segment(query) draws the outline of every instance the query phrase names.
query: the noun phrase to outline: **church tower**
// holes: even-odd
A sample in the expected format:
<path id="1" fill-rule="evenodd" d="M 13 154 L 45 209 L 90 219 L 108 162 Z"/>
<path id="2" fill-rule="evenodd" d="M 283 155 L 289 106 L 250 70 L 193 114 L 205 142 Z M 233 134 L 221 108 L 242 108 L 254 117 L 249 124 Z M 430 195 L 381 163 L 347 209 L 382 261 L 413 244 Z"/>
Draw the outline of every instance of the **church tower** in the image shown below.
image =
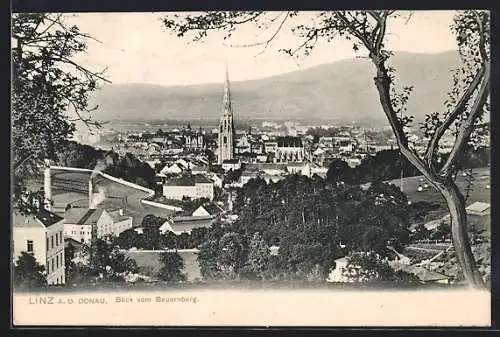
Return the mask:
<path id="1" fill-rule="evenodd" d="M 219 123 L 218 146 L 218 164 L 222 164 L 223 161 L 233 159 L 234 155 L 234 147 L 235 131 L 233 123 L 233 114 L 231 100 L 231 95 L 229 81 L 228 70 L 226 66 L 226 75 L 224 91 L 223 108 Z"/>

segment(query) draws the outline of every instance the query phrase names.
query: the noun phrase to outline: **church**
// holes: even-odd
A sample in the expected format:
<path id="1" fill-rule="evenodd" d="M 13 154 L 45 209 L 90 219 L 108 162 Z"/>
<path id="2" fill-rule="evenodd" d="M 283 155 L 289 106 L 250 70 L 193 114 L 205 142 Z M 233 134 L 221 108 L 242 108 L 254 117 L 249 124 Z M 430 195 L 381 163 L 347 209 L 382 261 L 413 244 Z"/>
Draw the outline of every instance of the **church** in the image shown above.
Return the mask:
<path id="1" fill-rule="evenodd" d="M 218 132 L 218 147 L 217 156 L 218 164 L 221 165 L 225 161 L 230 161 L 234 159 L 235 137 L 235 130 L 233 122 L 233 114 L 231 100 L 231 94 L 229 81 L 229 77 L 227 67 L 226 69 L 226 74 L 224 90 L 223 107 L 220 118 Z"/>
<path id="2" fill-rule="evenodd" d="M 185 148 L 190 149 L 204 149 L 205 146 L 204 137 L 201 127 L 197 130 L 196 131 L 191 129 L 191 127 L 190 123 L 188 123 L 187 128 L 183 128 L 184 146 Z"/>

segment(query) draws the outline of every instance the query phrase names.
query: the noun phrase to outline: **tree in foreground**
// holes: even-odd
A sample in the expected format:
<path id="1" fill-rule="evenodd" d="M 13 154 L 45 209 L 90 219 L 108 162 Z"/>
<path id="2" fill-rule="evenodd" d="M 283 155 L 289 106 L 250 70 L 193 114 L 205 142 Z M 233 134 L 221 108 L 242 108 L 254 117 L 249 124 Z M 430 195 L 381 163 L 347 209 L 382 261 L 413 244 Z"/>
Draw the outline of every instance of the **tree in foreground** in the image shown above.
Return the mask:
<path id="1" fill-rule="evenodd" d="M 182 272 L 185 266 L 184 262 L 181 256 L 176 252 L 164 252 L 160 255 L 159 259 L 162 266 L 159 271 L 157 276 L 164 281 L 173 282 L 186 281 L 186 275 Z"/>
<path id="2" fill-rule="evenodd" d="M 95 108 L 88 106 L 89 93 L 95 90 L 100 82 L 106 81 L 102 74 L 87 69 L 75 61 L 75 56 L 86 51 L 88 39 L 93 39 L 75 26 L 70 26 L 65 22 L 63 14 L 43 13 L 17 13 L 12 15 L 12 67 L 13 79 L 11 116 L 12 114 L 12 153 L 14 176 L 14 204 L 22 211 L 27 205 L 21 202 L 20 196 L 27 191 L 22 181 L 37 173 L 44 158 L 57 160 L 56 152 L 63 148 L 76 129 L 75 121 L 82 122 L 90 127 L 96 127 L 100 125 L 91 119 L 91 113 Z"/>
<path id="3" fill-rule="evenodd" d="M 303 41 L 296 47 L 283 50 L 287 54 L 294 56 L 302 52 L 307 56 L 320 38 L 331 43 L 338 36 L 353 42 L 354 52 L 366 51 L 368 60 L 372 63 L 375 71 L 374 83 L 378 93 L 380 104 L 391 127 L 401 154 L 424 175 L 427 180 L 439 191 L 446 201 L 451 218 L 453 244 L 466 281 L 473 287 L 483 287 L 484 283 L 475 261 L 467 234 L 467 220 L 464 197 L 455 183 L 458 158 L 477 140 L 475 128 L 489 111 L 490 71 L 490 19 L 488 11 L 467 10 L 457 12 L 451 29 L 456 34 L 457 48 L 463 62 L 462 67 L 453 74 L 453 86 L 441 112 L 435 112 L 428 115 L 422 126 L 429 143 L 424 154 L 418 154 L 404 129 L 414 120 L 410 115 L 406 115 L 406 103 L 413 88 L 412 86 L 401 87 L 396 81 L 395 70 L 389 63 L 393 53 L 385 48 L 387 27 L 393 19 L 402 15 L 396 10 L 369 10 L 363 11 L 288 12 L 238 11 L 229 12 L 211 11 L 198 14 L 173 14 L 164 18 L 163 22 L 165 27 L 182 37 L 189 33 L 193 33 L 194 40 L 200 40 L 206 37 L 210 31 L 226 31 L 225 39 L 229 38 L 240 25 L 255 24 L 256 28 L 267 30 L 268 38 L 258 42 L 251 42 L 246 45 L 268 47 L 272 41 L 278 37 L 281 30 L 291 25 L 291 30 Z M 438 151 L 441 139 L 447 133 L 451 133 L 456 137 L 450 153 L 445 160 L 441 160 Z M 312 23 L 307 25 L 306 18 Z"/>
<path id="4" fill-rule="evenodd" d="M 25 252 L 22 252 L 18 258 L 15 263 L 14 270 L 14 285 L 19 286 L 25 288 L 35 288 L 43 286 L 47 284 L 46 279 L 44 275 L 44 266 L 38 263 L 33 255 Z"/>

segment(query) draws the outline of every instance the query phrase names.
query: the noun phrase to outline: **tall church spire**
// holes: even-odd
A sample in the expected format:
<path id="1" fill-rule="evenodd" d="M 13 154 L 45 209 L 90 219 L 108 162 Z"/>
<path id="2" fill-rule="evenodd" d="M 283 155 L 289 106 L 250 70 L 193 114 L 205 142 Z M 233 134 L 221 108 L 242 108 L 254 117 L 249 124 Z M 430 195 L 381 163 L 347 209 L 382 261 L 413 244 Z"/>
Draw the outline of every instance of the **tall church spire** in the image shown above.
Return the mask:
<path id="1" fill-rule="evenodd" d="M 223 102 L 223 108 L 224 114 L 232 114 L 231 94 L 229 78 L 228 67 L 227 63 L 226 62 L 225 77 L 224 95 Z"/>
<path id="2" fill-rule="evenodd" d="M 219 127 L 218 144 L 218 163 L 222 164 L 224 160 L 230 160 L 234 158 L 234 149 L 235 131 L 233 121 L 233 114 L 231 100 L 231 94 L 227 63 L 226 65 L 226 75 L 224 88 L 223 109 L 221 112 Z"/>

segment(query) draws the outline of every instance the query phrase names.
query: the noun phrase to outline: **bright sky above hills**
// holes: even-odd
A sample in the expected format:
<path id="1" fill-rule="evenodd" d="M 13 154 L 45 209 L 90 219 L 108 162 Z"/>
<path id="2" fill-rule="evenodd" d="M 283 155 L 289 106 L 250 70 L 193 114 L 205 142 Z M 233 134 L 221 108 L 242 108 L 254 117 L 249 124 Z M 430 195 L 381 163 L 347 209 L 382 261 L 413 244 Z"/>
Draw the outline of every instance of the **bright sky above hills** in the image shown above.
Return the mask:
<path id="1" fill-rule="evenodd" d="M 300 44 L 299 38 L 293 35 L 286 23 L 276 41 L 271 43 L 264 52 L 262 46 L 244 48 L 238 45 L 258 42 L 264 40 L 274 32 L 275 28 L 270 28 L 267 34 L 258 35 L 259 31 L 251 25 L 239 31 L 228 41 L 233 47 L 223 45 L 223 34 L 214 32 L 203 42 L 192 42 L 189 37 L 180 38 L 166 31 L 159 19 L 167 13 L 80 13 L 68 14 L 67 22 L 78 26 L 80 30 L 91 35 L 103 43 L 89 41 L 87 54 L 81 56 L 81 62 L 94 71 L 108 67 L 107 76 L 114 84 L 133 83 L 147 83 L 161 85 L 181 85 L 222 82 L 224 78 L 224 70 L 227 61 L 231 80 L 236 81 L 261 78 L 354 57 L 351 43 L 343 40 L 336 41 L 333 45 L 320 41 L 310 56 L 297 60 L 289 56 L 278 52 L 278 48 L 292 48 Z M 388 46 L 390 50 L 420 53 L 436 53 L 456 49 L 455 39 L 449 27 L 452 23 L 454 11 L 416 11 L 406 25 L 407 16 L 391 21 L 388 30 Z M 297 18 L 303 22 L 310 22 L 315 12 L 304 12 Z"/>

